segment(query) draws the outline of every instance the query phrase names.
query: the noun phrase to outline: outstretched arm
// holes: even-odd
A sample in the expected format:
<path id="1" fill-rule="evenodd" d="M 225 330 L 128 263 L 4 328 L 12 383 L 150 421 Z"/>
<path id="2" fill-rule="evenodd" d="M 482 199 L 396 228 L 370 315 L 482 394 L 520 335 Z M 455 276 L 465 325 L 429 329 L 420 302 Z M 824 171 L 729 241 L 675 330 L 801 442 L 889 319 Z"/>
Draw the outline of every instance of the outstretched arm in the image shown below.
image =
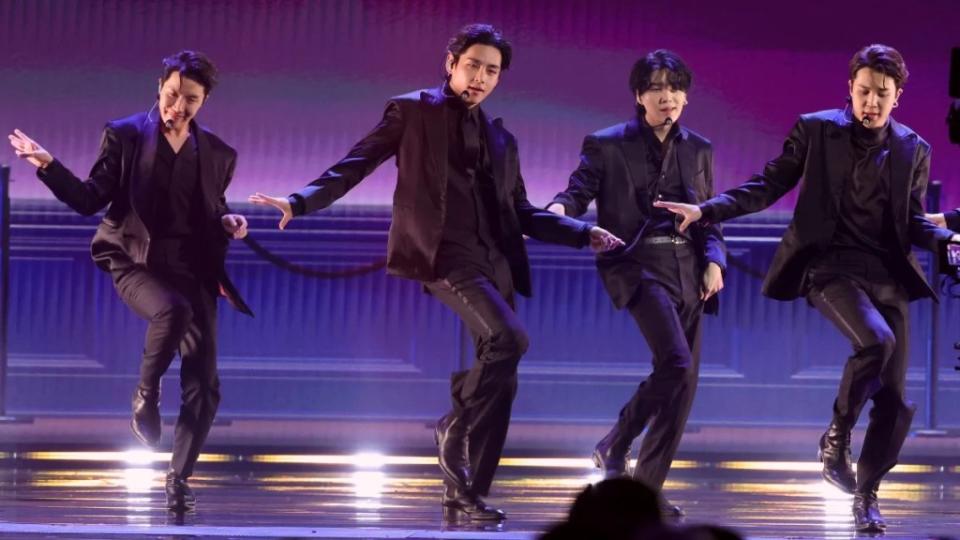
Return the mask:
<path id="1" fill-rule="evenodd" d="M 358 184 L 381 164 L 395 154 L 399 145 L 403 129 L 403 121 L 399 104 L 395 101 L 389 102 L 382 118 L 378 125 L 352 148 L 345 157 L 300 191 L 287 197 L 274 197 L 258 192 L 248 197 L 248 201 L 254 204 L 274 207 L 282 213 L 278 228 L 284 229 L 293 217 L 323 209 L 329 206 Z"/>
<path id="2" fill-rule="evenodd" d="M 600 181 L 604 174 L 602 152 L 599 142 L 595 136 L 587 136 L 583 141 L 578 168 L 571 174 L 566 190 L 557 194 L 547 209 L 552 212 L 572 217 L 578 217 L 585 213 L 589 205 L 596 197 L 599 190 Z"/>
<path id="3" fill-rule="evenodd" d="M 754 176 L 742 185 L 731 189 L 697 206 L 683 203 L 655 202 L 655 206 L 667 209 L 683 217 L 679 230 L 684 231 L 689 225 L 702 219 L 712 223 L 724 221 L 740 216 L 760 211 L 770 206 L 796 186 L 802 176 L 808 148 L 808 137 L 806 122 L 801 118 L 794 126 L 783 145 L 783 149 L 780 155 L 766 164 L 762 173 Z"/>
<path id="4" fill-rule="evenodd" d="M 579 248 L 589 244 L 595 252 L 605 252 L 624 245 L 623 241 L 611 233 L 599 227 L 543 209 L 534 206 L 528 201 L 523 178 L 518 175 L 513 194 L 515 209 L 519 219 L 522 232 L 527 235 L 538 240 Z"/>
<path id="5" fill-rule="evenodd" d="M 113 194 L 121 179 L 122 146 L 115 131 L 109 124 L 104 130 L 101 140 L 99 155 L 91 170 L 89 178 L 85 181 L 77 177 L 38 143 L 18 129 L 7 136 L 18 157 L 26 160 L 38 168 L 37 173 L 39 178 L 51 191 L 55 197 L 82 215 L 91 215 L 100 210 L 111 201 Z"/>

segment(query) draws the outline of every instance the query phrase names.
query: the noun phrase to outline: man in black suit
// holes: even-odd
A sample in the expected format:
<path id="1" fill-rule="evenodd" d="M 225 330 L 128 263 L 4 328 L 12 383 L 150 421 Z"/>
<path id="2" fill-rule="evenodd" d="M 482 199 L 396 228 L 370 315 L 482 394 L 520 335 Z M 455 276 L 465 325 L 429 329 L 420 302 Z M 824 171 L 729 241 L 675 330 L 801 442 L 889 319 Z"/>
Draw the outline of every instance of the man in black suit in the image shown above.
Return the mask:
<path id="1" fill-rule="evenodd" d="M 57 198 L 82 215 L 91 215 L 110 205 L 93 238 L 90 251 L 98 267 L 110 273 L 119 296 L 137 315 L 148 321 L 140 372 L 140 380 L 133 397 L 132 433 L 145 445 L 156 447 L 162 433 L 159 407 L 160 381 L 178 351 L 181 357 L 181 408 L 174 435 L 172 460 L 166 479 L 167 508 L 178 512 L 195 508 L 195 497 L 187 483 L 212 424 L 220 399 L 216 359 L 217 296 L 222 294 L 240 311 L 252 315 L 225 274 L 224 263 L 229 237 L 243 238 L 248 230 L 245 217 L 228 212 L 224 196 L 235 169 L 236 151 L 193 121 L 216 82 L 216 69 L 204 55 L 187 50 L 164 59 L 156 104 L 150 111 L 107 123 L 103 133 L 100 152 L 87 180 L 82 181 L 38 144 L 18 130 L 8 137 L 18 156 L 38 167 L 38 176 Z"/>
<path id="2" fill-rule="evenodd" d="M 853 513 L 858 531 L 879 531 L 887 527 L 877 505 L 877 489 L 882 478 L 895 464 L 913 418 L 914 406 L 905 400 L 905 377 L 908 360 L 908 301 L 924 297 L 936 298 L 911 251 L 911 244 L 936 252 L 939 243 L 952 235 L 924 218 L 922 203 L 929 176 L 930 146 L 914 132 L 889 116 L 899 102 L 908 73 L 901 54 L 886 45 L 870 45 L 855 53 L 849 65 L 850 107 L 802 115 L 785 141 L 782 154 L 767 164 L 762 174 L 699 205 L 663 202 L 657 204 L 683 216 L 682 229 L 698 220 L 713 223 L 765 209 L 804 179 L 792 220 L 776 252 L 763 285 L 764 294 L 777 300 L 791 300 L 803 296 L 852 342 L 853 352 L 845 365 L 830 425 L 818 444 L 824 479 L 854 496 Z M 851 467 L 850 433 L 868 399 L 874 402 L 855 475 Z"/>
<path id="3" fill-rule="evenodd" d="M 632 441 L 650 426 L 641 446 L 634 476 L 660 492 L 683 432 L 697 386 L 702 312 L 717 313 L 717 293 L 722 287 L 726 256 L 720 226 L 710 225 L 679 232 L 672 212 L 652 206 L 655 200 L 700 203 L 713 196 L 711 142 L 678 124 L 692 79 L 691 71 L 675 53 L 659 49 L 638 60 L 630 73 L 630 87 L 637 104 L 637 118 L 599 131 L 584 138 L 579 167 L 572 173 L 567 190 L 558 194 L 548 209 L 566 216 L 581 216 L 593 200 L 597 200 L 598 224 L 619 237 L 633 239 L 625 249 L 598 256 L 597 266 L 607 290 L 618 310 L 626 307 L 637 323 L 652 352 L 653 370 L 622 409 L 611 431 L 596 445 L 593 461 L 609 477 L 625 475 Z M 661 495 L 661 510 L 667 515 L 682 516 L 680 508 L 672 505 Z"/>
<path id="4" fill-rule="evenodd" d="M 491 121 L 479 106 L 492 92 L 511 62 L 511 46 L 496 29 L 483 23 L 465 26 L 448 44 L 446 56 L 446 83 L 439 88 L 412 92 L 389 100 L 382 121 L 349 151 L 348 155 L 299 192 L 287 198 L 254 194 L 250 202 L 273 206 L 282 211 L 281 229 L 295 216 L 326 208 L 393 155 L 399 169 L 388 244 L 387 269 L 390 274 L 422 282 L 427 291 L 454 311 L 463 320 L 474 338 L 477 360 L 470 370 L 451 375 L 452 410 L 439 420 L 436 431 L 440 464 L 447 485 L 441 502 L 446 512 L 482 520 L 502 520 L 505 513 L 485 503 L 503 447 L 517 385 L 517 366 L 528 345 L 527 335 L 514 309 L 513 294 L 530 295 L 530 273 L 523 235 L 573 247 L 589 245 L 598 250 L 614 248 L 620 241 L 605 230 L 534 207 L 528 200 L 520 170 L 516 140 L 499 119 Z"/>

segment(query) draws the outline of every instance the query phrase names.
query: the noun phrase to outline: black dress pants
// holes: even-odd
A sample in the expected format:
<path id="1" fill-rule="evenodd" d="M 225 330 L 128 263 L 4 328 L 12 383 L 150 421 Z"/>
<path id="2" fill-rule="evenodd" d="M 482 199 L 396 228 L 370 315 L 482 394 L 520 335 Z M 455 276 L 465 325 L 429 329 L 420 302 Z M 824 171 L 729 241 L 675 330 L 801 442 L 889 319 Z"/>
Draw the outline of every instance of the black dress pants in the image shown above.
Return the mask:
<path id="1" fill-rule="evenodd" d="M 475 350 L 475 362 L 469 370 L 454 373 L 451 378 L 452 415 L 466 426 L 467 452 L 473 476 L 471 490 L 477 495 L 488 496 L 502 452 L 508 430 L 513 401 L 517 391 L 517 373 L 518 363 L 528 347 L 528 336 L 513 307 L 511 282 L 508 268 L 497 264 L 494 279 L 475 269 L 463 268 L 449 272 L 446 278 L 424 284 L 428 291 L 457 314 L 472 334 Z"/>
<path id="2" fill-rule="evenodd" d="M 810 288 L 807 298 L 851 343 L 853 352 L 845 364 L 833 410 L 834 421 L 843 429 L 852 429 L 867 401 L 872 399 L 874 403 L 857 468 L 857 489 L 868 489 L 876 486 L 882 478 L 895 464 L 910 428 L 915 407 L 905 399 L 905 383 L 909 346 L 908 295 L 879 259 L 858 252 L 845 250 L 829 253 L 812 266 L 808 274 Z"/>
<path id="3" fill-rule="evenodd" d="M 627 308 L 635 320 L 652 353 L 653 371 L 640 385 L 620 413 L 617 426 L 622 436 L 632 440 L 645 430 L 633 476 L 659 491 L 665 481 L 683 433 L 697 388 L 700 358 L 702 301 L 701 296 L 701 267 L 694 249 L 690 245 L 658 244 L 644 247 L 637 258 L 640 265 L 639 284 L 633 298 Z"/>
<path id="4" fill-rule="evenodd" d="M 186 272 L 158 270 L 137 266 L 114 275 L 114 285 L 120 297 L 129 308 L 148 323 L 140 366 L 140 387 L 147 392 L 159 392 L 161 378 L 178 352 L 181 358 L 180 382 L 181 386 L 181 407 L 174 434 L 171 470 L 184 478 L 189 478 L 213 422 L 220 400 L 220 387 L 216 364 L 217 322 L 217 308 L 216 297 L 208 284 Z"/>

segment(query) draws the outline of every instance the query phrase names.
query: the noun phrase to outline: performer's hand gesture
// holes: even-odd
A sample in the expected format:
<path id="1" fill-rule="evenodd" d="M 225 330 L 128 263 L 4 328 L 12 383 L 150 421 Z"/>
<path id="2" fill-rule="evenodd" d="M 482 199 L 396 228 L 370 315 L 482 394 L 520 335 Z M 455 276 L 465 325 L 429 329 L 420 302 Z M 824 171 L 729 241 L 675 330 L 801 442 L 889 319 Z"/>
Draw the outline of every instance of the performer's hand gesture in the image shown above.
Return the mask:
<path id="1" fill-rule="evenodd" d="M 279 224 L 279 229 L 283 230 L 293 217 L 292 208 L 288 200 L 282 197 L 272 197 L 258 192 L 248 197 L 248 202 L 258 205 L 265 206 L 271 206 L 281 211 L 282 215 Z"/>
<path id="2" fill-rule="evenodd" d="M 660 208 L 664 208 L 676 214 L 680 215 L 683 219 L 678 228 L 679 232 L 684 232 L 692 224 L 696 222 L 703 216 L 699 206 L 690 204 L 664 201 L 654 201 L 653 206 Z"/>
<path id="3" fill-rule="evenodd" d="M 701 291 L 701 300 L 705 301 L 718 292 L 724 287 L 722 271 L 719 265 L 714 262 L 709 262 L 703 275 Z"/>
<path id="4" fill-rule="evenodd" d="M 621 239 L 602 228 L 595 226 L 590 229 L 590 245 L 592 250 L 596 252 L 605 252 L 625 245 Z"/>
<path id="5" fill-rule="evenodd" d="M 605 252 L 625 245 L 621 239 L 602 228 L 595 226 L 590 229 L 590 243 L 591 249 L 595 252 Z M 563 216 L 565 215 L 565 208 L 562 204 L 554 203 L 547 207 L 547 211 Z"/>
<path id="6" fill-rule="evenodd" d="M 237 214 L 226 214 L 221 217 L 221 223 L 225 231 L 235 239 L 242 239 L 247 236 L 248 230 L 248 223 L 244 216 Z"/>
<path id="7" fill-rule="evenodd" d="M 25 159 L 38 168 L 43 168 L 53 161 L 53 157 L 41 146 L 18 129 L 15 129 L 13 134 L 7 135 L 11 145 L 14 149 L 17 157 Z"/>
<path id="8" fill-rule="evenodd" d="M 566 214 L 564 205 L 557 203 L 552 203 L 547 207 L 547 211 L 563 216 L 567 215 Z"/>
<path id="9" fill-rule="evenodd" d="M 942 228 L 946 228 L 946 222 L 944 213 L 938 213 L 936 214 L 925 214 L 925 218 L 933 223 L 937 226 Z"/>

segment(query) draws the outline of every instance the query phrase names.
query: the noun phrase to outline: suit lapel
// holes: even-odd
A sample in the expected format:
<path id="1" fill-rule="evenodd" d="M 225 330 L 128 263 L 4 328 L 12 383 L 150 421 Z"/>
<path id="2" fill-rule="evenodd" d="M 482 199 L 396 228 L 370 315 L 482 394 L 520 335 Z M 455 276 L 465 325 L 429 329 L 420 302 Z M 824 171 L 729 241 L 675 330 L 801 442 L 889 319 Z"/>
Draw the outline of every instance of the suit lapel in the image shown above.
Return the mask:
<path id="1" fill-rule="evenodd" d="M 430 190 L 430 199 L 438 205 L 443 205 L 441 201 L 445 200 L 447 185 L 447 177 L 446 164 L 448 149 L 446 118 L 446 110 L 441 88 L 422 92 L 420 105 L 423 122 L 423 131 L 426 145 L 429 167 L 434 173 L 430 176 L 437 179 L 437 183 L 425 182 L 425 187 Z"/>
<path id="2" fill-rule="evenodd" d="M 693 181 L 693 176 L 698 172 L 695 154 L 691 145 L 687 143 L 688 133 L 685 129 L 681 127 L 680 132 L 673 142 L 674 149 L 677 154 L 677 160 L 680 178 L 686 194 L 688 203 L 695 204 L 699 202 Z"/>
<path id="3" fill-rule="evenodd" d="M 500 120 L 490 121 L 481 109 L 480 114 L 485 133 L 486 148 L 490 158 L 494 183 L 495 184 L 499 200 L 502 200 L 508 196 L 506 188 L 506 144 L 500 128 Z"/>
<path id="4" fill-rule="evenodd" d="M 829 170 L 825 180 L 830 183 L 829 188 L 831 195 L 832 209 L 835 216 L 838 212 L 843 191 L 846 181 L 853 169 L 851 121 L 847 110 L 837 116 L 834 122 L 827 122 L 824 135 L 827 140 L 824 146 L 825 159 Z"/>
<path id="5" fill-rule="evenodd" d="M 647 193 L 649 189 L 647 182 L 648 178 L 647 163 L 647 148 L 642 139 L 638 120 L 634 119 L 624 126 L 623 136 L 619 139 L 619 145 L 628 169 L 631 181 L 638 192 Z M 644 196 L 643 199 L 649 203 L 649 196 Z M 649 213 L 650 207 L 645 209 Z"/>
<path id="6" fill-rule="evenodd" d="M 891 205 L 895 222 L 899 226 L 906 223 L 907 205 L 909 201 L 912 181 L 912 173 L 913 162 L 917 147 L 917 138 L 912 136 L 901 126 L 891 118 L 890 123 L 889 144 L 890 148 L 889 165 L 890 177 L 889 181 Z"/>
<path id="7" fill-rule="evenodd" d="M 196 138 L 199 166 L 199 180 L 203 196 L 205 208 L 207 215 L 214 217 L 217 211 L 217 201 L 219 198 L 219 191 L 214 172 L 213 162 L 214 158 L 212 148 L 208 137 L 203 129 L 198 126 L 195 122 L 191 122 L 191 129 L 193 134 Z"/>
<path id="8" fill-rule="evenodd" d="M 151 192 L 148 185 L 153 173 L 157 149 L 159 133 L 159 125 L 157 119 L 152 119 L 148 113 L 141 129 L 135 172 L 132 176 L 130 190 L 131 204 L 143 223 L 149 227 L 153 222 L 153 208 L 149 202 L 151 198 Z"/>

